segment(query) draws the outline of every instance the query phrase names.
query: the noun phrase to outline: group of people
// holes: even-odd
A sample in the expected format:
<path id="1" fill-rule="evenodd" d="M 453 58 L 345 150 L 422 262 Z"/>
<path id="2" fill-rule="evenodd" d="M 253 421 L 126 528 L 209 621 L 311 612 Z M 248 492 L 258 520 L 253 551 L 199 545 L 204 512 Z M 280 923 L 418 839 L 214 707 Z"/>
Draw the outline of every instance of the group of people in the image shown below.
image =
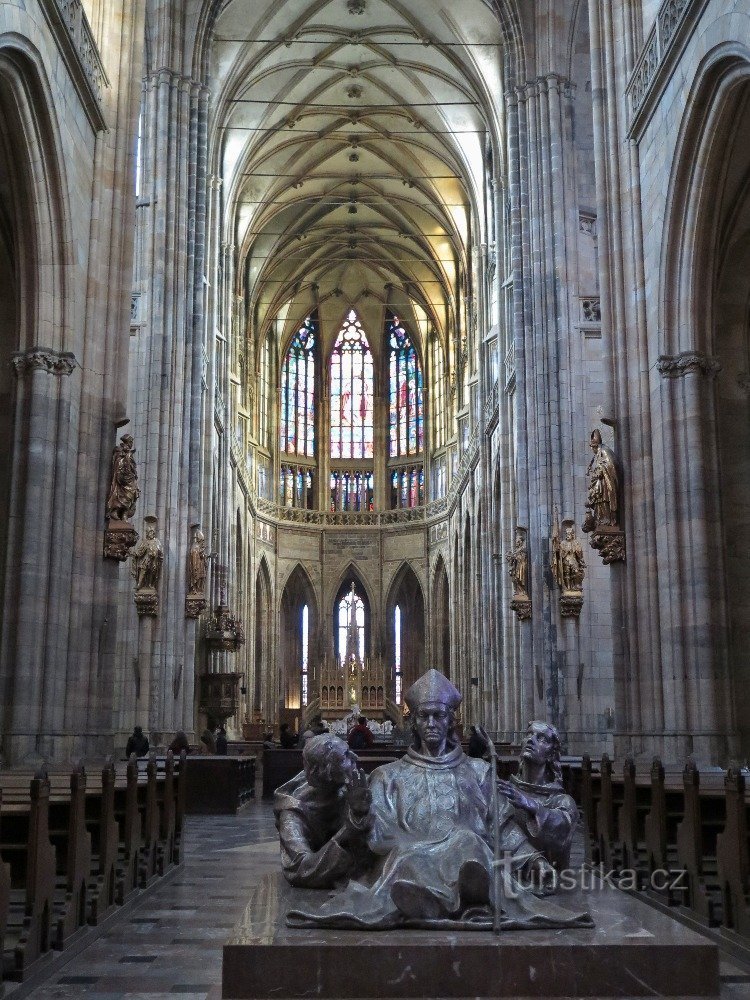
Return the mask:
<path id="1" fill-rule="evenodd" d="M 576 805 L 561 787 L 560 741 L 554 728 L 542 722 L 531 723 L 522 752 L 520 777 L 507 782 L 496 779 L 487 760 L 467 757 L 454 737 L 455 714 L 462 694 L 437 670 L 429 670 L 405 695 L 412 722 L 412 744 L 403 758 L 376 768 L 369 778 L 359 769 L 356 754 L 344 741 L 329 733 L 315 735 L 304 744 L 304 771 L 277 790 L 274 805 L 285 877 L 293 887 L 338 890 L 316 904 L 305 902 L 287 912 L 289 925 L 374 928 L 427 926 L 447 919 L 464 925 L 491 924 L 496 904 L 500 907 L 502 924 L 508 928 L 591 926 L 590 915 L 565 909 L 545 898 L 556 886 L 556 871 L 566 866 L 578 815 Z M 499 842 L 493 844 L 496 802 Z M 502 873 L 494 862 L 500 854 L 504 860 Z"/>
<path id="2" fill-rule="evenodd" d="M 184 751 L 186 754 L 228 755 L 228 743 L 226 730 L 223 725 L 217 729 L 207 726 L 197 746 L 190 743 L 184 730 L 177 732 L 167 749 L 177 756 Z M 132 734 L 127 741 L 125 754 L 129 758 L 133 753 L 137 757 L 144 757 L 149 753 L 150 747 L 149 739 L 145 735 L 141 726 L 135 726 Z"/>
<path id="3" fill-rule="evenodd" d="M 300 736 L 292 732 L 288 723 L 284 722 L 280 725 L 279 736 L 279 744 L 282 749 L 291 749 L 299 746 L 303 749 L 313 738 L 330 733 L 320 715 L 316 715 L 311 721 L 308 727 Z M 371 747 L 374 742 L 374 736 L 367 724 L 367 718 L 360 714 L 347 736 L 347 742 L 349 747 L 354 750 L 362 750 Z M 264 748 L 272 748 L 276 746 L 273 731 L 269 730 L 264 736 L 263 742 Z"/>

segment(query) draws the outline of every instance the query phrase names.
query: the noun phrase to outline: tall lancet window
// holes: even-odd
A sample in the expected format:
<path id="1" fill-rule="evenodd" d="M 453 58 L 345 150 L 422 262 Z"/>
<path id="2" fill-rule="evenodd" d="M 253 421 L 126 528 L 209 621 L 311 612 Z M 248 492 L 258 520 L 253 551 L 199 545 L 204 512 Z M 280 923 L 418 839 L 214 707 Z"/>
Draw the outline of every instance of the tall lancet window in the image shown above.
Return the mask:
<path id="1" fill-rule="evenodd" d="M 424 422 L 423 377 L 417 353 L 398 316 L 392 315 L 387 319 L 386 329 L 390 350 L 390 457 L 411 456 L 423 451 Z"/>
<path id="2" fill-rule="evenodd" d="M 373 457 L 373 423 L 374 369 L 372 356 L 369 344 L 356 312 L 351 309 L 336 341 L 331 358 L 331 389 L 330 394 L 331 416 L 331 459 L 368 459 Z"/>
<path id="3" fill-rule="evenodd" d="M 365 655 L 365 607 L 362 599 L 357 593 L 353 582 L 351 588 L 339 601 L 338 612 L 338 655 L 343 664 L 358 659 L 360 663 L 364 663 Z"/>
<path id="4" fill-rule="evenodd" d="M 301 670 L 302 674 L 301 691 L 301 702 L 303 707 L 308 704 L 309 690 L 308 678 L 309 634 L 309 608 L 306 603 L 302 610 L 302 627 Z"/>
<path id="5" fill-rule="evenodd" d="M 309 316 L 293 338 L 283 364 L 281 387 L 280 450 L 285 453 L 312 458 L 315 452 L 314 427 L 315 423 L 315 369 L 316 321 Z"/>
<path id="6" fill-rule="evenodd" d="M 445 370 L 443 349 L 437 334 L 433 334 L 431 341 L 432 365 L 432 386 L 433 392 L 432 399 L 431 422 L 433 429 L 435 450 L 443 447 L 445 443 L 446 408 Z"/>
<path id="7" fill-rule="evenodd" d="M 271 448 L 270 433 L 270 407 L 272 374 L 272 356 L 271 339 L 270 334 L 264 338 L 261 350 L 259 380 L 258 423 L 259 443 L 266 448 Z"/>

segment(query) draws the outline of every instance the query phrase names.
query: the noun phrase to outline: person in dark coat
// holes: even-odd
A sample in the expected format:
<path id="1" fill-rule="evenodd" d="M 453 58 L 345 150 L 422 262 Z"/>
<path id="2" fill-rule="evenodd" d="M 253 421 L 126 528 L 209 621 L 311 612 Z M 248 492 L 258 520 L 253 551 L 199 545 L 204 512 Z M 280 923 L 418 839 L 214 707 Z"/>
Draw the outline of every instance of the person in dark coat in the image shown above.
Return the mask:
<path id="1" fill-rule="evenodd" d="M 138 757 L 143 757 L 147 755 L 150 747 L 148 739 L 144 736 L 141 726 L 135 726 L 132 734 L 128 740 L 126 746 L 126 756 L 129 757 L 133 753 Z"/>

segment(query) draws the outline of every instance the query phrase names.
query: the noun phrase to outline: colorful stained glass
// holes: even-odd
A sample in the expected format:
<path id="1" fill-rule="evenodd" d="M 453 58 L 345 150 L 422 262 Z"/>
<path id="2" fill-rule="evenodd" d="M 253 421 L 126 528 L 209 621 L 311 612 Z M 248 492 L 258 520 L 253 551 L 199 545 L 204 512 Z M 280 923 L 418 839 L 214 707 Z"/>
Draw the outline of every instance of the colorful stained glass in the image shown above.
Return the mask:
<path id="1" fill-rule="evenodd" d="M 338 656 L 343 661 L 350 659 L 354 653 L 363 664 L 365 657 L 365 607 L 362 599 L 353 586 L 340 601 L 338 608 Z"/>
<path id="2" fill-rule="evenodd" d="M 308 317 L 293 338 L 285 358 L 282 375 L 280 435 L 280 448 L 283 453 L 313 457 L 315 452 L 314 428 L 315 424 L 315 354 L 317 323 L 313 317 Z"/>
<path id="3" fill-rule="evenodd" d="M 390 315 L 385 326 L 390 348 L 390 457 L 413 455 L 422 452 L 424 441 L 424 391 L 422 371 L 416 351 L 405 329 L 396 315 Z"/>
<path id="4" fill-rule="evenodd" d="M 351 309 L 335 344 L 331 358 L 331 458 L 336 459 L 373 458 L 374 367 L 369 343 L 355 311 Z"/>

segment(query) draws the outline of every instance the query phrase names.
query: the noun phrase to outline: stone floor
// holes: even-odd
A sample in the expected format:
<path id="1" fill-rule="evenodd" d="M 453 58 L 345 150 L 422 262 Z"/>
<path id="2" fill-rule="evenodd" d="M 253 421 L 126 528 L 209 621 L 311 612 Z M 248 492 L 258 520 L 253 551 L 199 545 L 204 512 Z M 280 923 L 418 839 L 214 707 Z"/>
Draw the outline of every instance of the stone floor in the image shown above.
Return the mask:
<path id="1" fill-rule="evenodd" d="M 265 874 L 278 868 L 279 855 L 271 807 L 268 803 L 254 802 L 238 817 L 192 817 L 188 820 L 186 863 L 169 884 L 161 886 L 80 954 L 56 970 L 48 981 L 27 995 L 37 1000 L 84 997 L 88 1000 L 165 1000 L 179 996 L 187 1000 L 216 1000 L 220 997 L 222 946 L 245 907 L 250 888 Z M 722 963 L 722 1000 L 750 1000 L 750 972 L 725 959 Z"/>

